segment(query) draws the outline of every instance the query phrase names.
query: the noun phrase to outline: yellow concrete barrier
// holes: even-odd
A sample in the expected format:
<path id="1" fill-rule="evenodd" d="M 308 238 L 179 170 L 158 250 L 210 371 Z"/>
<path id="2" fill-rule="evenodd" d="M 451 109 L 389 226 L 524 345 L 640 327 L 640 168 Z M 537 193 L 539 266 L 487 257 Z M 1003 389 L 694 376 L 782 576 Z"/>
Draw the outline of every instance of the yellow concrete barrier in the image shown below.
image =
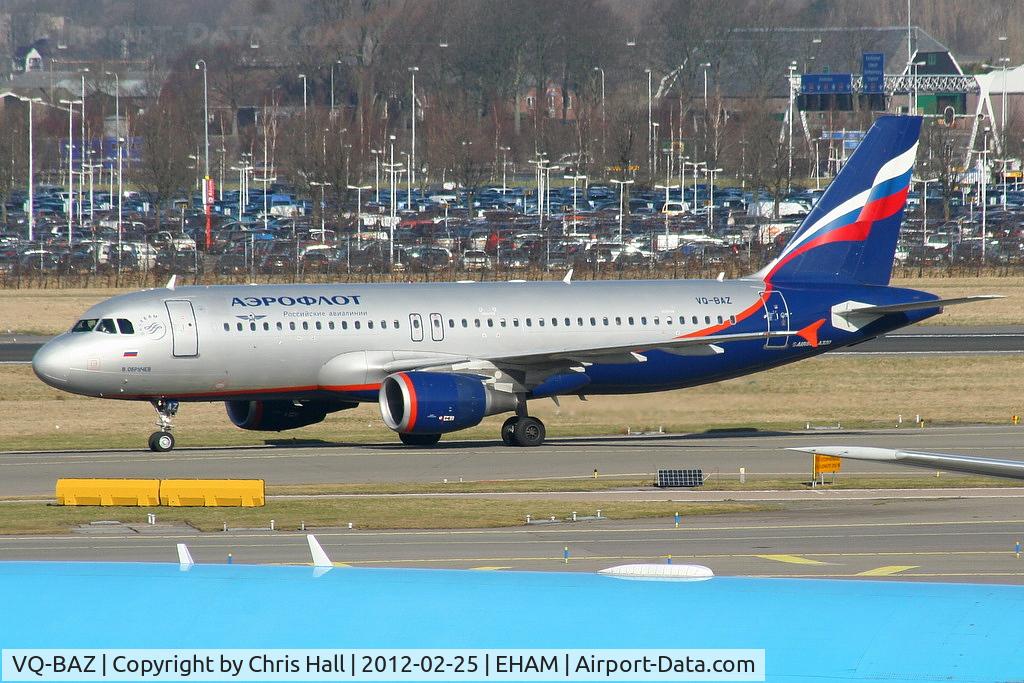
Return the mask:
<path id="1" fill-rule="evenodd" d="M 79 506 L 156 506 L 160 504 L 160 480 L 151 479 L 58 479 L 56 485 L 56 500 L 58 505 Z"/>
<path id="2" fill-rule="evenodd" d="M 160 481 L 159 501 L 162 506 L 214 506 L 259 507 L 265 505 L 265 484 L 263 480 L 216 480 L 170 479 Z"/>

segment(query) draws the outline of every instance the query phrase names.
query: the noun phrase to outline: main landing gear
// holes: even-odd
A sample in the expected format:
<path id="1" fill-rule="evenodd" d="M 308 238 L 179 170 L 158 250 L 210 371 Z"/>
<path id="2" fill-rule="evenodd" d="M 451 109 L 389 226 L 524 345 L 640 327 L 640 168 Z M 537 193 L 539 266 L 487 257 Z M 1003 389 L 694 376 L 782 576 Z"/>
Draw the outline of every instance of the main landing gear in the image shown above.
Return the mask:
<path id="1" fill-rule="evenodd" d="M 524 415 L 509 417 L 503 424 L 501 430 L 501 438 L 505 445 L 510 445 L 528 447 L 539 446 L 543 444 L 546 436 L 545 426 L 541 420 Z"/>
<path id="2" fill-rule="evenodd" d="M 157 424 L 160 430 L 151 434 L 149 438 L 149 449 L 155 452 L 168 452 L 174 448 L 175 440 L 171 432 L 172 426 L 172 419 L 179 409 L 179 402 L 175 400 L 159 399 L 151 402 L 158 414 L 158 420 Z"/>

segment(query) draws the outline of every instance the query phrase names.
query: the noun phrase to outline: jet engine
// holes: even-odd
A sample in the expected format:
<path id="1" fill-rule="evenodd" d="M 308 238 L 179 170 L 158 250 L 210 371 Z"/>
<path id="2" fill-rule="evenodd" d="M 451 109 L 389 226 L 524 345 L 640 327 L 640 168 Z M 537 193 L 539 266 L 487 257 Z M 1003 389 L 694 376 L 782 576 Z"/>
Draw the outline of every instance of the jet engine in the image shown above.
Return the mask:
<path id="1" fill-rule="evenodd" d="M 386 425 L 396 432 L 414 434 L 438 434 L 456 431 L 477 425 L 486 416 L 516 409 L 516 400 L 513 394 L 498 391 L 487 385 L 482 377 L 453 373 L 414 371 L 395 373 L 385 378 L 380 387 L 379 400 L 382 416 Z"/>
<path id="2" fill-rule="evenodd" d="M 225 402 L 227 413 L 232 423 L 242 429 L 258 431 L 280 431 L 298 428 L 318 423 L 324 420 L 327 414 L 355 407 L 359 404 L 354 402 L 317 400 L 309 401 L 275 400 L 260 400 L 254 401 L 237 400 Z"/>

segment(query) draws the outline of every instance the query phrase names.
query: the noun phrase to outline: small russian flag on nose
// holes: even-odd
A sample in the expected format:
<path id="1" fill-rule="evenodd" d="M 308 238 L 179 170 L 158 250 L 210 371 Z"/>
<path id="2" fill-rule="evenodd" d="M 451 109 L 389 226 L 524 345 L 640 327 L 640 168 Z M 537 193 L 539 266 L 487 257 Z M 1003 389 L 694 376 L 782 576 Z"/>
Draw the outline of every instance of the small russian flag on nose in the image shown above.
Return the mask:
<path id="1" fill-rule="evenodd" d="M 132 350 L 130 351 L 124 351 L 123 356 L 123 357 L 128 358 L 133 358 L 138 356 L 138 351 Z"/>

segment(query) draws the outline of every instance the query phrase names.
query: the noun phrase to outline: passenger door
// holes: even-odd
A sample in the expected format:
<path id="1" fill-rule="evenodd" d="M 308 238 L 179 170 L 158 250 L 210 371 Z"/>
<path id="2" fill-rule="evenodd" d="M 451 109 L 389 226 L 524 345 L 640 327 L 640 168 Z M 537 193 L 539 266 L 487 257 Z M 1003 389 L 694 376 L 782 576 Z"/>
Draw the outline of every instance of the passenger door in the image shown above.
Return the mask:
<path id="1" fill-rule="evenodd" d="M 191 302 L 186 300 L 167 300 L 165 304 L 170 319 L 172 335 L 172 353 L 174 357 L 194 357 L 198 355 L 198 339 L 195 315 Z"/>
<path id="2" fill-rule="evenodd" d="M 790 316 L 787 303 L 781 292 L 777 290 L 773 290 L 766 295 L 762 293 L 764 303 L 766 322 L 766 328 L 768 332 L 790 331 Z M 767 337 L 764 348 L 771 349 L 784 349 L 788 347 L 789 341 L 789 336 L 782 336 L 778 337 Z"/>

